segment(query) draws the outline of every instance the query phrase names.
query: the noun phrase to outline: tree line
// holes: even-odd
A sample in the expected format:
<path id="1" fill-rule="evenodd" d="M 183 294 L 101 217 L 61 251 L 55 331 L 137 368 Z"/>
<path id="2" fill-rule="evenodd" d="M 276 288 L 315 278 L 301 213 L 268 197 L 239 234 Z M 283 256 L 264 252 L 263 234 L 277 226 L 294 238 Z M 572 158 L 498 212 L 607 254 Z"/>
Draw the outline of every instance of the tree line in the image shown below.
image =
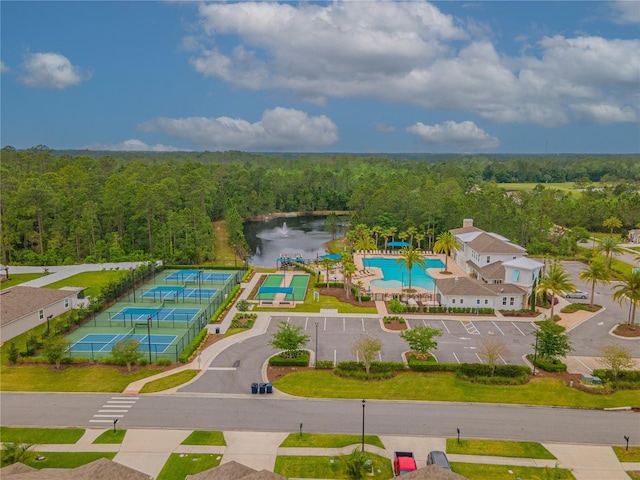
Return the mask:
<path id="1" fill-rule="evenodd" d="M 59 154 L 42 145 L 26 150 L 2 148 L 0 221 L 2 263 L 47 265 L 160 258 L 181 264 L 215 262 L 213 220 L 225 219 L 229 225 L 232 244 L 242 246 L 242 223 L 263 213 L 292 211 L 351 210 L 353 224 L 414 233 L 425 244 L 440 233 L 461 226 L 462 218 L 473 218 L 477 227 L 497 232 L 537 253 L 568 253 L 573 244 L 557 226 L 606 232 L 601 222 L 614 215 L 623 223 L 616 233 L 620 235 L 640 222 L 640 157 L 636 155 L 618 156 L 426 156 L 327 154 L 255 154 L 243 152 L 102 152 L 67 152 Z M 528 191 L 508 191 L 498 182 L 507 181 L 579 181 L 584 189 L 579 193 L 554 190 L 541 184 Z M 610 181 L 609 187 L 592 183 L 602 180 Z"/>

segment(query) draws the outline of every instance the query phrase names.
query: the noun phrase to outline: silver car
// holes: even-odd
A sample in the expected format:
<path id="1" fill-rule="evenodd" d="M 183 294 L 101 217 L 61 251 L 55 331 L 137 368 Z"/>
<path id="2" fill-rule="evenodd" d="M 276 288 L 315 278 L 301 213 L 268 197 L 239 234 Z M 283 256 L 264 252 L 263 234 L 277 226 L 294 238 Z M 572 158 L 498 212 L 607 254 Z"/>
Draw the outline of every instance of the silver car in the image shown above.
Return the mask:
<path id="1" fill-rule="evenodd" d="M 578 290 L 574 292 L 565 292 L 565 297 L 568 298 L 587 299 L 589 295 L 585 292 L 580 290 Z"/>

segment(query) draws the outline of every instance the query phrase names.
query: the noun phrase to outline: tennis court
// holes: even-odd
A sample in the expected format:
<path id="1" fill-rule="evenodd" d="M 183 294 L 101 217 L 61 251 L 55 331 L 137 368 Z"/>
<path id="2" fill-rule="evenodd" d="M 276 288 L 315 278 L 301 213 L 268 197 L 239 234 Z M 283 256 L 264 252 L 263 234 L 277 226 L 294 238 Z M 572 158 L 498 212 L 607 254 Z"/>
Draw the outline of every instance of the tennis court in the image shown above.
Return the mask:
<path id="1" fill-rule="evenodd" d="M 177 335 L 152 335 L 130 333 L 126 334 L 88 334 L 71 346 L 71 352 L 90 352 L 94 353 L 103 352 L 110 352 L 114 344 L 123 340 L 134 339 L 140 343 L 139 351 L 147 352 L 151 347 L 151 351 L 157 353 L 164 353 L 167 349 L 176 339 Z"/>
<path id="2" fill-rule="evenodd" d="M 184 299 L 212 299 L 219 290 L 211 288 L 188 288 L 180 286 L 156 286 L 141 295 L 141 298 L 154 300 L 176 300 L 181 298 Z"/>
<path id="3" fill-rule="evenodd" d="M 195 282 L 199 281 L 206 282 L 226 282 L 231 276 L 231 274 L 218 272 L 209 272 L 201 270 L 179 270 L 181 271 L 174 272 L 168 275 L 165 279 L 167 281 L 190 282 Z"/>
<path id="4" fill-rule="evenodd" d="M 152 308 L 130 307 L 125 307 L 118 312 L 109 316 L 109 321 L 147 321 L 150 316 L 152 320 L 163 321 L 167 321 L 190 322 L 200 313 L 200 309 L 180 308 Z"/>

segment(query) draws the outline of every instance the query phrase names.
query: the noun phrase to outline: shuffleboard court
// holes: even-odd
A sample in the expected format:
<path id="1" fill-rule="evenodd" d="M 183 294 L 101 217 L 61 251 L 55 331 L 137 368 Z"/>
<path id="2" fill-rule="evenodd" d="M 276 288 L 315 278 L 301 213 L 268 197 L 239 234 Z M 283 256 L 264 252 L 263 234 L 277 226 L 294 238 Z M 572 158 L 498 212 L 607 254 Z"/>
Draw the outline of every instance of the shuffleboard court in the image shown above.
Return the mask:
<path id="1" fill-rule="evenodd" d="M 150 316 L 152 320 L 167 321 L 190 322 L 200 313 L 200 309 L 182 308 L 153 308 L 131 307 L 126 307 L 114 314 L 110 314 L 110 321 L 126 320 L 133 321 L 146 321 Z"/>
<path id="2" fill-rule="evenodd" d="M 128 333 L 126 334 L 88 334 L 71 346 L 71 352 L 91 352 L 95 353 L 102 352 L 110 352 L 114 344 L 123 340 L 134 339 L 140 343 L 138 350 L 148 352 L 150 347 L 152 352 L 160 353 L 164 353 L 167 349 L 176 339 L 176 335 L 150 335 L 142 334 Z"/>
<path id="3" fill-rule="evenodd" d="M 157 286 L 141 294 L 141 298 L 146 299 L 158 300 L 197 299 L 201 298 L 206 299 L 212 299 L 219 290 L 211 288 L 187 288 L 180 286 Z"/>
<path id="4" fill-rule="evenodd" d="M 168 281 L 191 282 L 203 281 L 204 282 L 226 282 L 231 276 L 231 274 L 216 272 L 210 272 L 199 270 L 180 270 L 180 271 L 172 273 L 166 276 L 165 280 Z"/>
<path id="5" fill-rule="evenodd" d="M 305 297 L 309 281 L 309 275 L 294 275 L 291 280 L 289 286 L 293 288 L 293 294 L 287 294 L 285 298 L 290 301 L 303 301 Z"/>

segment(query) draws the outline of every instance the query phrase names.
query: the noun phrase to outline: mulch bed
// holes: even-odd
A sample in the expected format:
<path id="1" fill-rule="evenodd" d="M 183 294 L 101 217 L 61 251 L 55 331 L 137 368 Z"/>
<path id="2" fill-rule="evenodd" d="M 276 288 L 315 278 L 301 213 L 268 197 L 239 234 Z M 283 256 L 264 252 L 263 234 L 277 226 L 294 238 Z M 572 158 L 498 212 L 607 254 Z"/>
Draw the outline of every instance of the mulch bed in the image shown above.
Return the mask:
<path id="1" fill-rule="evenodd" d="M 640 337 L 640 326 L 636 325 L 625 324 L 621 324 L 616 327 L 613 333 L 620 336 L 627 337 L 631 338 Z"/>
<path id="2" fill-rule="evenodd" d="M 375 308 L 375 300 L 358 302 L 357 295 L 351 294 L 349 299 L 344 288 L 338 287 L 331 287 L 327 288 L 323 287 L 318 289 L 318 292 L 322 295 L 332 296 L 336 298 L 340 301 L 354 306 L 361 307 L 366 307 Z"/>
<path id="3" fill-rule="evenodd" d="M 384 327 L 389 330 L 398 331 L 406 330 L 407 326 L 406 322 L 402 323 L 396 320 L 394 320 L 389 323 L 384 323 Z"/>

